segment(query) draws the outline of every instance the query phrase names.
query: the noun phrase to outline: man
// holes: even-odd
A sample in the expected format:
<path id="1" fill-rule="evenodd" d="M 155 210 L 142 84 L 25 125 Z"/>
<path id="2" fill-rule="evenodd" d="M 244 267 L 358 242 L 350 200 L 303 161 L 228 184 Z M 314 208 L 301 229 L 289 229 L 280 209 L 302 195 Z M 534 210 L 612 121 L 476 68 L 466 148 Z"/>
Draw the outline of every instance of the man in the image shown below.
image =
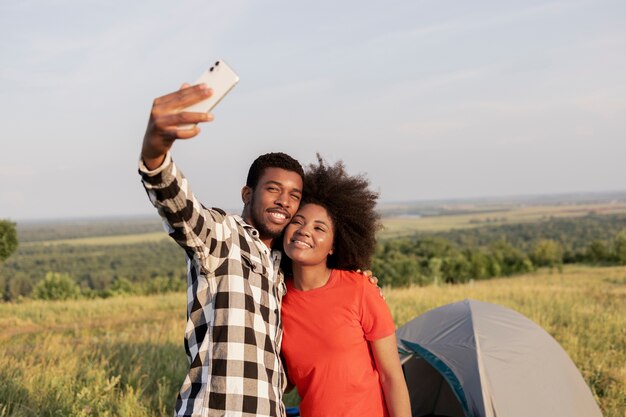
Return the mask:
<path id="1" fill-rule="evenodd" d="M 219 209 L 207 209 L 196 200 L 184 177 L 172 160 L 169 151 L 175 140 L 192 138 L 199 133 L 198 123 L 212 121 L 212 115 L 182 111 L 188 106 L 211 96 L 211 90 L 206 85 L 184 86 L 178 91 L 158 98 L 154 101 L 142 148 L 140 170 L 142 181 L 151 201 L 159 211 L 170 234 L 186 251 L 188 260 L 187 324 L 185 334 L 185 345 L 190 367 L 178 396 L 175 412 L 177 416 L 285 416 L 282 394 L 287 382 L 279 356 L 282 333 L 280 317 L 280 303 L 285 290 L 282 274 L 279 270 L 280 252 L 271 251 L 273 240 L 280 235 L 298 209 L 302 192 L 304 174 L 301 165 L 288 155 L 280 153 L 261 155 L 251 166 L 241 195 L 244 205 L 242 216 L 229 215 Z M 179 125 L 193 124 L 192 128 L 180 130 Z"/>

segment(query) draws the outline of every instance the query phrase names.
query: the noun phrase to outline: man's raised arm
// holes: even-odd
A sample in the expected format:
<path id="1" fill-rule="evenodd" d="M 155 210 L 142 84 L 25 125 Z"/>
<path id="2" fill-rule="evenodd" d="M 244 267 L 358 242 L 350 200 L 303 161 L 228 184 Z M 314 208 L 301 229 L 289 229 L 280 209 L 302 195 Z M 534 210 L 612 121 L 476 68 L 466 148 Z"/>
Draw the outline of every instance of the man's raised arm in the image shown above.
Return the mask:
<path id="1" fill-rule="evenodd" d="M 202 258 L 207 256 L 211 244 L 207 244 L 212 238 L 223 218 L 224 213 L 217 210 L 207 210 L 196 199 L 188 183 L 181 172 L 172 161 L 166 162 L 166 158 L 175 140 L 194 138 L 200 131 L 196 123 L 213 121 L 212 114 L 183 111 L 189 106 L 211 96 L 212 90 L 205 85 L 190 86 L 185 83 L 179 91 L 154 99 L 142 147 L 139 171 L 142 178 L 142 182 L 151 202 L 157 209 L 164 222 L 167 232 L 179 245 L 196 253 Z M 191 128 L 180 128 L 181 125 L 192 125 Z"/>

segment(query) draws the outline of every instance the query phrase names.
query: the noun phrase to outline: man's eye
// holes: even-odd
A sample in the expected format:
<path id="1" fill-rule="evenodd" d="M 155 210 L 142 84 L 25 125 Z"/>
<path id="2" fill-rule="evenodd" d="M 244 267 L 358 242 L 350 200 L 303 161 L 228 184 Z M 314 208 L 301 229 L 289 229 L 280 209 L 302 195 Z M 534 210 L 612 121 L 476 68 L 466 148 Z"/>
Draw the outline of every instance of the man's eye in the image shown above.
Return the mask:
<path id="1" fill-rule="evenodd" d="M 296 200 L 294 201 L 299 201 L 301 198 L 301 196 L 297 195 L 291 195 L 292 199 Z"/>

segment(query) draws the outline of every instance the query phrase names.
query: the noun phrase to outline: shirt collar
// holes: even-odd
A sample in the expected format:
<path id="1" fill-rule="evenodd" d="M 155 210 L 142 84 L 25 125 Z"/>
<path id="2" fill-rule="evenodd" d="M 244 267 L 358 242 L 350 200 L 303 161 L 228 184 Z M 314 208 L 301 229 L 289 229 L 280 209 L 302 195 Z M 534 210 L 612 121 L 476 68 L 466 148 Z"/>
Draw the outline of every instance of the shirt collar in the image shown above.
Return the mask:
<path id="1" fill-rule="evenodd" d="M 260 240 L 260 234 L 256 228 L 246 222 L 242 217 L 238 215 L 234 215 L 235 220 L 253 237 L 264 247 L 268 249 L 268 253 L 275 252 L 271 247 L 267 247 L 264 242 Z"/>
<path id="2" fill-rule="evenodd" d="M 258 230 L 251 225 L 246 222 L 240 215 L 233 215 L 234 219 L 246 230 L 255 238 L 259 238 L 260 234 L 259 234 Z"/>

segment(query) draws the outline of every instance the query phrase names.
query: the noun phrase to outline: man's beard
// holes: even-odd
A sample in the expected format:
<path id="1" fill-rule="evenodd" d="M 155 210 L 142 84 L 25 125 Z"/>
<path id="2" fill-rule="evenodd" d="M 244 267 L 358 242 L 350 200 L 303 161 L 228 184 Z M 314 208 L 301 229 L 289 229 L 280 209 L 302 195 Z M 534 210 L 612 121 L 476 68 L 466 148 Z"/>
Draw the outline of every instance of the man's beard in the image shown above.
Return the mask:
<path id="1" fill-rule="evenodd" d="M 266 226 L 263 222 L 256 218 L 255 219 L 256 215 L 254 213 L 253 217 L 256 227 L 261 237 L 268 237 L 273 239 L 278 237 L 282 235 L 283 229 L 277 227 L 273 230 Z"/>
<path id="2" fill-rule="evenodd" d="M 260 217 L 254 208 L 255 206 L 255 200 L 253 195 L 250 201 L 251 207 L 251 211 L 250 209 L 253 225 L 257 230 L 262 238 L 269 238 L 274 239 L 281 236 L 284 228 L 277 226 L 273 229 L 270 229 L 265 223 L 264 219 Z"/>

